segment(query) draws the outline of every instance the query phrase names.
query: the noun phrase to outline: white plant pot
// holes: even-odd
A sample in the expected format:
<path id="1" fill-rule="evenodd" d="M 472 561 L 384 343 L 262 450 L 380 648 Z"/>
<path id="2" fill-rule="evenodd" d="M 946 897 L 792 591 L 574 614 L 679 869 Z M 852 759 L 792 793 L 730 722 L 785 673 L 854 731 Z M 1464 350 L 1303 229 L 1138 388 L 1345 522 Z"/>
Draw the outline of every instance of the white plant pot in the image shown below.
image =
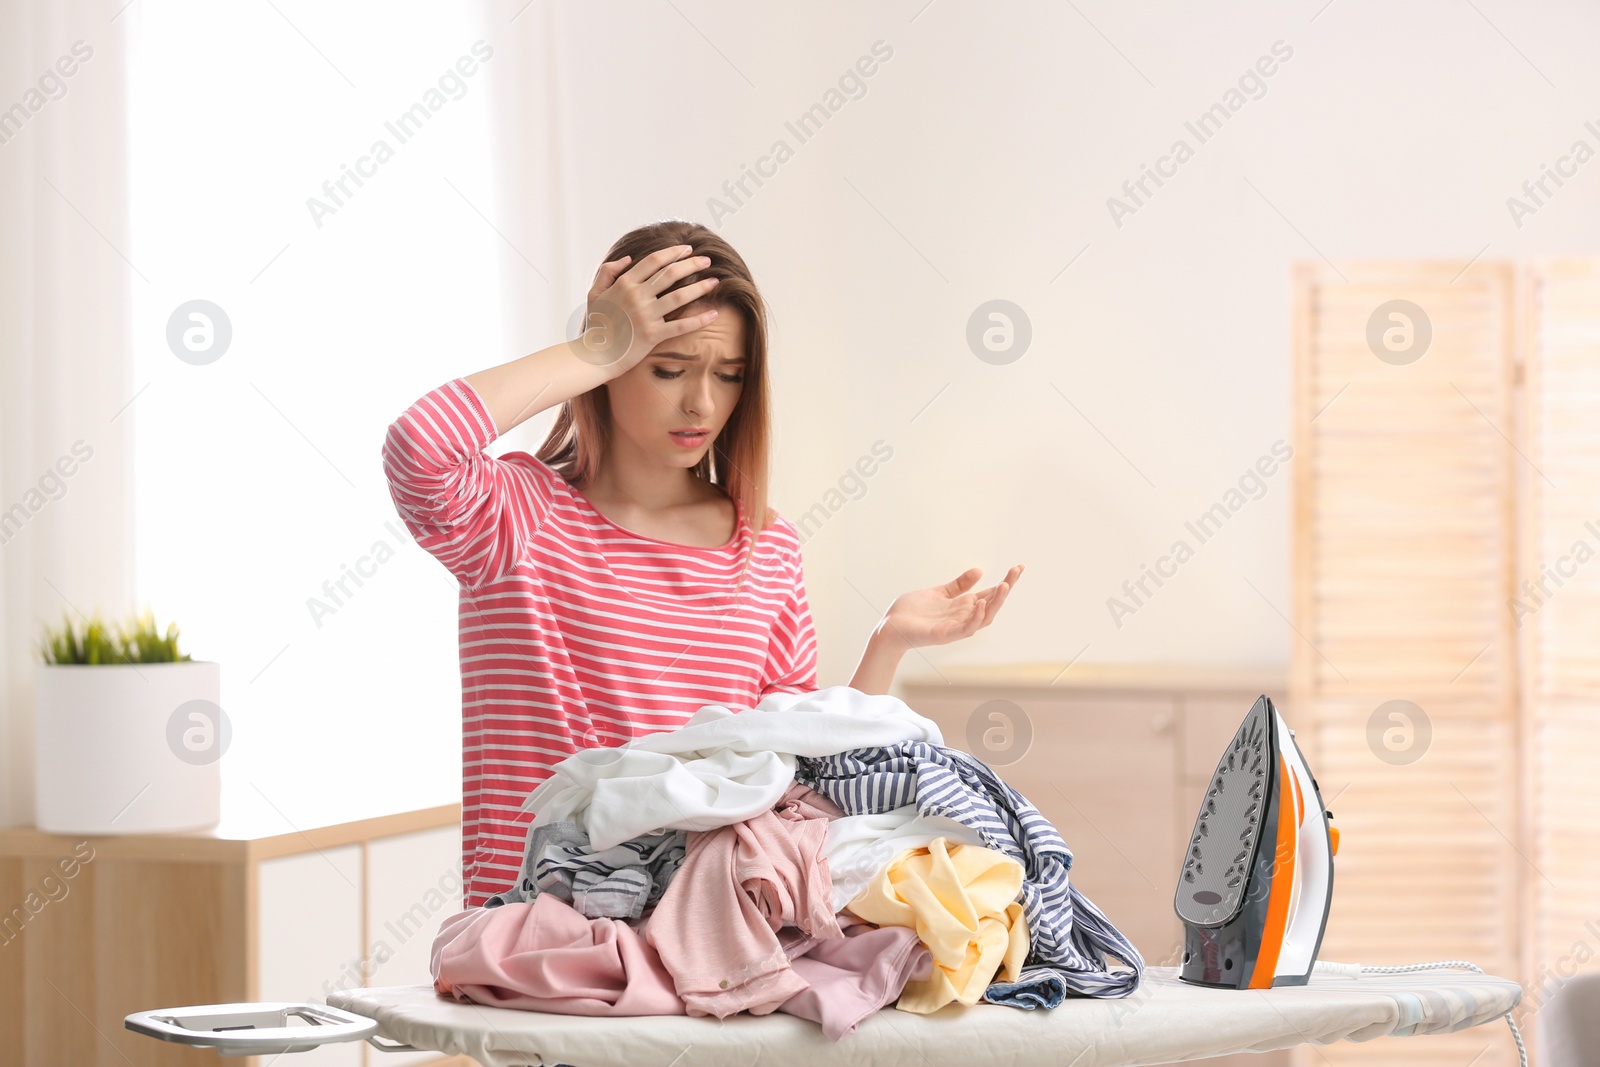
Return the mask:
<path id="1" fill-rule="evenodd" d="M 36 825 L 52 833 L 105 835 L 200 830 L 215 826 L 220 818 L 221 775 L 219 759 L 227 744 L 229 731 L 220 710 L 220 665 L 214 662 L 190 661 L 135 665 L 37 665 L 35 726 L 36 756 Z"/>

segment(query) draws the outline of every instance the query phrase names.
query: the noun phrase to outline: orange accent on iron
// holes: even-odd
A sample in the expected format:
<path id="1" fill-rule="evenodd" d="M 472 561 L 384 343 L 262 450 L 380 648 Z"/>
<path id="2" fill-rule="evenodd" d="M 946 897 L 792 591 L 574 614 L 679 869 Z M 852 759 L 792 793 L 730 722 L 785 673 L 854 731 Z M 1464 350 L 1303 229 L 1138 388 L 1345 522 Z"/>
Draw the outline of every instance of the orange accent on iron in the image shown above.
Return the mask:
<path id="1" fill-rule="evenodd" d="M 1281 752 L 1279 762 L 1280 782 L 1289 795 L 1280 797 L 1273 879 L 1257 958 L 1247 988 L 1258 989 L 1271 988 L 1286 932 L 1296 855 L 1298 821 L 1294 814 L 1303 802 Z"/>

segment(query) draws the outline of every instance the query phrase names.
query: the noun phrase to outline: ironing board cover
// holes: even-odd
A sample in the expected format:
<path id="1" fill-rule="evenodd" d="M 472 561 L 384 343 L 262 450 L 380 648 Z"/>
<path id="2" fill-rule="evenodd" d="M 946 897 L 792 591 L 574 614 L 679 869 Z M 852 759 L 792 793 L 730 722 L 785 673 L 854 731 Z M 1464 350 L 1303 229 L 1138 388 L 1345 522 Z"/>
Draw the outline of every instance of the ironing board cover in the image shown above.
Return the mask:
<path id="1" fill-rule="evenodd" d="M 623 1067 L 675 1063 L 697 1067 L 817 1067 L 821 1064 L 908 1067 L 993 1063 L 1085 1067 L 1161 1064 L 1241 1052 L 1265 1052 L 1302 1044 L 1450 1032 L 1494 1020 L 1518 1004 L 1522 989 L 1510 980 L 1470 972 L 1434 971 L 1407 975 L 1352 978 L 1316 974 L 1308 986 L 1256 991 L 1218 990 L 1183 984 L 1176 969 L 1151 967 L 1136 993 L 1122 1000 L 1069 999 L 1056 1009 L 1031 1011 L 983 1003 L 970 1007 L 954 1004 L 926 1017 L 889 1008 L 875 1013 L 840 1042 L 829 1041 L 815 1023 L 784 1014 L 738 1015 L 722 1020 L 678 1016 L 593 1018 L 487 1007 L 453 1001 L 424 985 L 342 990 L 327 997 L 327 1004 L 379 1020 L 379 1036 L 424 1049 L 469 1056 L 487 1067 L 567 1063 L 590 1067 Z M 1485 1034 L 1485 1041 L 1509 1041 L 1509 1034 Z"/>

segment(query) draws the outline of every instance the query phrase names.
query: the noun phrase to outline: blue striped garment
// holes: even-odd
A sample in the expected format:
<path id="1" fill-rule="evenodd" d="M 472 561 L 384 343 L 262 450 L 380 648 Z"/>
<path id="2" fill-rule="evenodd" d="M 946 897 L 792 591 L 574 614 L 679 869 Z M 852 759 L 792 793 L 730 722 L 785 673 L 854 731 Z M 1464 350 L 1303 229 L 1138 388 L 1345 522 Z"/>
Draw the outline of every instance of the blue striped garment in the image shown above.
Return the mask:
<path id="1" fill-rule="evenodd" d="M 1025 1008 L 1054 1007 L 1068 994 L 1110 998 L 1126 996 L 1137 988 L 1145 963 L 1140 953 L 1068 879 L 1073 855 L 1055 827 L 1025 798 L 969 753 L 915 740 L 888 747 L 861 748 L 826 757 L 799 759 L 795 778 L 838 804 L 848 814 L 875 813 L 914 803 L 921 814 L 946 816 L 976 830 L 988 845 L 1023 863 L 1026 877 L 1020 893 L 1031 936 L 1030 950 L 1019 982 L 991 984 L 983 999 Z M 1108 954 L 1127 966 L 1112 971 Z"/>
<path id="2" fill-rule="evenodd" d="M 636 919 L 657 902 L 682 863 L 686 852 L 686 833 L 681 830 L 641 836 L 604 850 L 593 849 L 588 834 L 572 821 L 531 824 L 525 840 L 524 856 L 517 881 L 508 889 L 488 897 L 482 905 L 488 909 L 510 903 L 531 903 L 542 892 L 552 893 L 587 918 Z"/>

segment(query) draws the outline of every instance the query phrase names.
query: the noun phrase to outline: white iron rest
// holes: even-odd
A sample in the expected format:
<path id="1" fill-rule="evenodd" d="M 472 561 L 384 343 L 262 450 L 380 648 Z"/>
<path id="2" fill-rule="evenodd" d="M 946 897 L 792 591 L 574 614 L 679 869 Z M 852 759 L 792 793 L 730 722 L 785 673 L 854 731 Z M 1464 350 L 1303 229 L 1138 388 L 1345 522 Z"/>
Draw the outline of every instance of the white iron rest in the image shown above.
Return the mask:
<path id="1" fill-rule="evenodd" d="M 375 1019 L 321 1004 L 293 1002 L 241 1002 L 143 1011 L 125 1016 L 125 1028 L 159 1039 L 199 1047 L 211 1047 L 224 1056 L 264 1055 L 306 1051 L 327 1044 L 364 1040 L 389 1051 L 407 1050 L 411 1047 L 375 1040 L 379 1023 Z M 295 1019 L 305 1025 L 293 1025 Z"/>

